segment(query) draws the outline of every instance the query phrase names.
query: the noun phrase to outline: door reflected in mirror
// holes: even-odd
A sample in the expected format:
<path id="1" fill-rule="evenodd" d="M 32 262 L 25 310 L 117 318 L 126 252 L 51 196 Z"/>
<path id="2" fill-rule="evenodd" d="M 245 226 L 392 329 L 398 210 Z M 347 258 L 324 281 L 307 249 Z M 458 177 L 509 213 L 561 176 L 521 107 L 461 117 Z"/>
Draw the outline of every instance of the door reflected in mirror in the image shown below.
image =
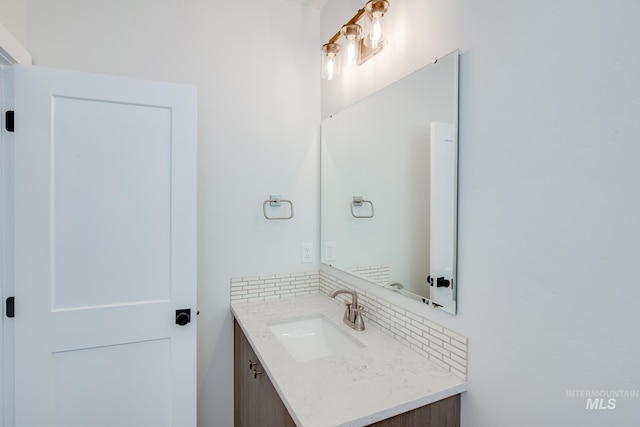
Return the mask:
<path id="1" fill-rule="evenodd" d="M 377 285 L 455 314 L 457 289 L 456 272 L 457 194 L 458 64 L 458 51 L 455 51 L 322 121 L 321 166 L 321 258 L 323 263 L 367 280 Z"/>

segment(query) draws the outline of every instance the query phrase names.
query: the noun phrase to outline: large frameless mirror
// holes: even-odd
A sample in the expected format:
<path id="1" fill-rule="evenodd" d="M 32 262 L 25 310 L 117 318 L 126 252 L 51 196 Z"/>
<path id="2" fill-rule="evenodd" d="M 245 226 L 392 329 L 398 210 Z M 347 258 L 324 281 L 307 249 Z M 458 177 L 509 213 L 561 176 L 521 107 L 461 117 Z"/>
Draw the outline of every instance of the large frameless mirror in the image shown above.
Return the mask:
<path id="1" fill-rule="evenodd" d="M 323 263 L 357 276 L 387 289 L 455 314 L 457 289 L 456 272 L 457 204 L 458 51 L 455 51 L 322 121 L 321 166 L 321 259 Z"/>

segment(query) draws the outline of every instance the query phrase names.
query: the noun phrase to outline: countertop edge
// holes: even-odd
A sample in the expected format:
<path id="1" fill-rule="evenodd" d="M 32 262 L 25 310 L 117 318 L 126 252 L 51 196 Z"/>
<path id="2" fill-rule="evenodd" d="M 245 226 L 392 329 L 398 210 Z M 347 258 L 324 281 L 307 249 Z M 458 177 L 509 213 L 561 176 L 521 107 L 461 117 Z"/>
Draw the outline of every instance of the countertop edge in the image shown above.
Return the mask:
<path id="1" fill-rule="evenodd" d="M 378 422 L 404 413 L 439 401 L 466 391 L 467 389 L 466 383 L 462 384 L 435 392 L 423 398 L 402 404 L 374 413 L 369 416 L 360 418 L 334 427 L 352 427 L 366 425 Z"/>

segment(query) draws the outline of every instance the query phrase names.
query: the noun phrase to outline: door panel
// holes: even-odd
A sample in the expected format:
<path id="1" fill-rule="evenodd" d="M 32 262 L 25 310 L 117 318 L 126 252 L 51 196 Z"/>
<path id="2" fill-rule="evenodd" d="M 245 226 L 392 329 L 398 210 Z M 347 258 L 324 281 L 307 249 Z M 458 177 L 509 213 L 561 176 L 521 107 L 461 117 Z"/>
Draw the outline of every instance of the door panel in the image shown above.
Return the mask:
<path id="1" fill-rule="evenodd" d="M 15 144 L 16 386 L 16 426 L 196 426 L 196 319 L 185 326 L 175 325 L 175 309 L 196 308 L 196 94 L 192 87 L 57 70 L 19 66 L 14 68 L 16 121 Z"/>
<path id="2" fill-rule="evenodd" d="M 125 426 L 136 427 L 140 425 L 170 426 L 171 397 L 170 392 L 170 361 L 171 343 L 166 339 L 128 344 L 53 353 L 52 364 L 54 405 L 55 411 L 54 425 L 69 427 L 87 427 L 87 420 L 91 420 L 91 427 L 102 427 Z M 94 384 L 101 384 L 100 388 L 94 388 Z M 118 408 L 117 413 L 113 408 Z"/>
<path id="3" fill-rule="evenodd" d="M 54 309 L 69 308 L 170 299 L 170 253 L 171 231 L 170 227 L 171 177 L 171 109 L 91 100 L 54 97 L 52 109 L 53 138 L 51 145 L 52 247 L 53 277 L 52 286 Z"/>

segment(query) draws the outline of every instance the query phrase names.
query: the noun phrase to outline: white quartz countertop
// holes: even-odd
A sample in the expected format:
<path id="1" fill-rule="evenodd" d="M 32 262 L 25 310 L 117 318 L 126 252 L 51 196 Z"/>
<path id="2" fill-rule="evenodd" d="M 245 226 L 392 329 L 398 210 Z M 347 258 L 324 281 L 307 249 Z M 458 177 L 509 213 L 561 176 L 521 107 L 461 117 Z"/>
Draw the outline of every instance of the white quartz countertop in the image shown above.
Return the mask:
<path id="1" fill-rule="evenodd" d="M 372 324 L 365 324 L 366 331 L 354 331 L 343 323 L 344 308 L 324 295 L 310 295 L 265 302 L 231 303 L 231 310 L 296 424 L 301 427 L 364 426 L 437 401 L 462 392 L 468 389 L 465 382 L 382 332 Z M 343 331 L 366 346 L 310 361 L 296 362 L 270 330 L 268 323 L 321 313 Z"/>

